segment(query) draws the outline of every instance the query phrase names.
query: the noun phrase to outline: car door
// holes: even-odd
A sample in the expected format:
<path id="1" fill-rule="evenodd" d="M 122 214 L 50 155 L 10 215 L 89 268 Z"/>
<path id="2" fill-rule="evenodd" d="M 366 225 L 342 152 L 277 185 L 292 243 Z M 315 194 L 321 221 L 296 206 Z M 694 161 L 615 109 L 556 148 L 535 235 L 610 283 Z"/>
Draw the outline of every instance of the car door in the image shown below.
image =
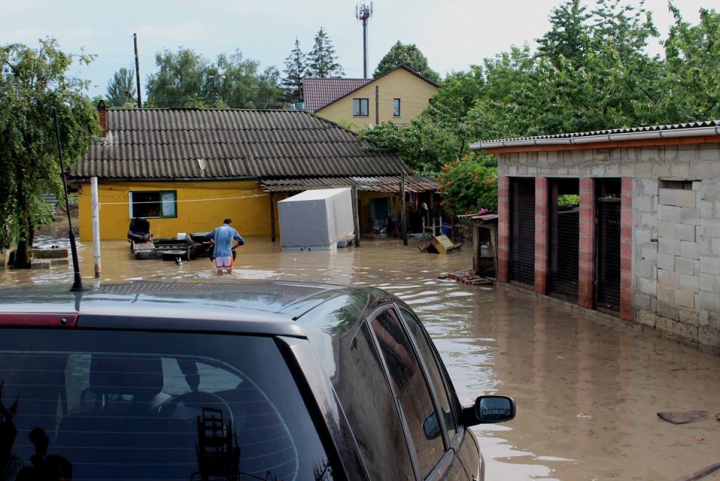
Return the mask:
<path id="1" fill-rule="evenodd" d="M 479 451 L 472 437 L 472 433 L 468 431 L 458 423 L 460 406 L 442 361 L 430 338 L 419 319 L 414 315 L 410 309 L 403 306 L 398 307 L 417 351 L 418 356 L 426 371 L 431 389 L 437 402 L 437 408 L 445 425 L 441 426 L 449 443 L 449 448 L 446 454 L 448 467 L 442 479 L 449 480 L 460 480 L 473 479 L 479 468 Z"/>
<path id="2" fill-rule="evenodd" d="M 447 479 L 468 480 L 467 475 L 458 461 L 451 446 L 451 442 L 456 436 L 455 419 L 449 399 L 442 401 L 436 397 L 433 376 L 428 372 L 426 363 L 418 355 L 420 349 L 412 339 L 405 324 L 394 306 L 388 305 L 375 312 L 368 320 L 381 355 L 402 422 L 415 472 L 416 479 Z"/>

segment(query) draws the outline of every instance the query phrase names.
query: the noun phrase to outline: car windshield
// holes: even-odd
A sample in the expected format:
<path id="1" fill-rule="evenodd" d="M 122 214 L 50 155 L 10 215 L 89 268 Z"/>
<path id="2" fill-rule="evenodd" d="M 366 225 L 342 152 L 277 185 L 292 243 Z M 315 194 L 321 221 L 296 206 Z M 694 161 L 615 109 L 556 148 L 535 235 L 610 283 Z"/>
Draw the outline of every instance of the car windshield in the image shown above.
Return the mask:
<path id="1" fill-rule="evenodd" d="M 328 459 L 291 374 L 272 337 L 233 335 L 76 330 L 4 329 L 0 332 L 0 480 L 47 479 L 99 480 L 333 480 Z"/>

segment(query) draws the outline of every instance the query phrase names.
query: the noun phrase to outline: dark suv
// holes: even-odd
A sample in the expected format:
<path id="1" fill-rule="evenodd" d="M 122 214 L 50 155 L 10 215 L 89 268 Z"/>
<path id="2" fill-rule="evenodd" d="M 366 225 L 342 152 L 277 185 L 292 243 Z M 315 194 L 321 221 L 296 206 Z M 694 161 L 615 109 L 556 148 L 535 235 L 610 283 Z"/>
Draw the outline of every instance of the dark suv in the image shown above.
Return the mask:
<path id="1" fill-rule="evenodd" d="M 461 407 L 440 357 L 418 318 L 406 304 L 384 290 L 299 283 L 213 282 L 139 282 L 105 286 L 86 293 L 73 293 L 49 286 L 0 290 L 0 480 L 378 480 L 433 479 L 474 480 L 483 478 L 483 462 L 469 426 L 511 420 L 516 413 L 512 399 L 501 396 L 480 396 L 473 407 Z"/>

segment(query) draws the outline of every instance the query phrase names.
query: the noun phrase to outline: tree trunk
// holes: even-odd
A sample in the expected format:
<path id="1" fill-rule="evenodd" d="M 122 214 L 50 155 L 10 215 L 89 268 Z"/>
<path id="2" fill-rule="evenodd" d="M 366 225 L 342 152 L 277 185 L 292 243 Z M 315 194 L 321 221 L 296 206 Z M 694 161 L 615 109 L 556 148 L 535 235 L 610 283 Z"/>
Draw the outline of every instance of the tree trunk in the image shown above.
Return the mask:
<path id="1" fill-rule="evenodd" d="M 13 266 L 17 268 L 31 268 L 30 249 L 32 242 L 32 221 L 27 214 L 29 211 L 28 199 L 22 190 L 22 183 L 20 183 L 21 189 L 18 190 L 18 207 L 20 214 L 19 219 L 20 223 L 19 230 L 19 239 L 17 245 Z"/>
<path id="2" fill-rule="evenodd" d="M 28 241 L 22 240 L 18 242 L 15 253 L 14 262 L 13 266 L 17 268 L 31 268 L 29 246 Z"/>

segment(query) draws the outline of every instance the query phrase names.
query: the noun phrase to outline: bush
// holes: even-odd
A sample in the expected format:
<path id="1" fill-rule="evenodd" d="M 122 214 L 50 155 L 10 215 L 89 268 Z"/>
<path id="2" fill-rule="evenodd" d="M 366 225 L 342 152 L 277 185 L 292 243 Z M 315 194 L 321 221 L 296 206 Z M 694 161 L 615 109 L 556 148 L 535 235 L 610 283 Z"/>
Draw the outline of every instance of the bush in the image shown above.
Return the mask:
<path id="1" fill-rule="evenodd" d="M 497 208 L 497 170 L 495 156 L 479 155 L 473 152 L 449 164 L 443 166 L 440 174 L 437 178 L 443 199 L 440 204 L 450 215 L 474 214 L 483 208 L 494 212 Z"/>

